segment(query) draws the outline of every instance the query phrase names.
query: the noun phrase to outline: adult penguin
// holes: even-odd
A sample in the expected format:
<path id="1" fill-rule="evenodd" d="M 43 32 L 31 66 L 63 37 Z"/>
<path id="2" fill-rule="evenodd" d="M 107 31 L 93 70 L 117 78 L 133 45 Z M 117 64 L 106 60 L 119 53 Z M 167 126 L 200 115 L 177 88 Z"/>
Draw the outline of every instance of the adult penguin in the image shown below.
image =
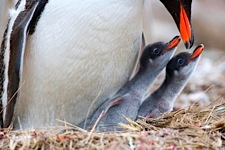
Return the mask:
<path id="1" fill-rule="evenodd" d="M 66 121 L 70 123 L 77 124 L 81 122 L 86 116 L 87 112 L 91 113 L 106 99 L 113 95 L 127 82 L 134 67 L 140 47 L 143 17 L 144 0 L 68 0 L 64 1 L 58 0 L 19 0 L 14 8 L 10 12 L 10 18 L 1 47 L 0 68 L 1 77 L 0 84 L 3 111 L 2 116 L 2 127 L 8 127 L 13 120 L 15 128 L 47 127 L 46 126 L 56 125 L 57 119 Z M 170 13 L 173 17 L 181 34 L 181 38 L 185 44 L 186 48 L 190 48 L 194 42 L 193 33 L 191 27 L 191 0 L 161 0 Z"/>

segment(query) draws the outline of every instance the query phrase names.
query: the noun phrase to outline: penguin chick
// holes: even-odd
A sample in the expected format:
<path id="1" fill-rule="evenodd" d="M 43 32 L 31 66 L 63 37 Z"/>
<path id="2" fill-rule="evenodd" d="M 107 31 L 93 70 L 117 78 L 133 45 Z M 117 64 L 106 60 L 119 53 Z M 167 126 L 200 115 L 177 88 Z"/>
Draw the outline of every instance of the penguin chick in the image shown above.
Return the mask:
<path id="1" fill-rule="evenodd" d="M 91 128 L 94 123 L 96 126 L 99 131 L 106 131 L 121 130 L 116 126 L 120 122 L 126 122 L 121 116 L 123 115 L 130 118 L 136 119 L 139 108 L 143 100 L 147 90 L 153 82 L 157 76 L 163 69 L 169 61 L 174 53 L 177 45 L 180 41 L 180 37 L 176 35 L 171 41 L 167 43 L 163 42 L 157 42 L 146 46 L 143 51 L 142 55 L 140 59 L 140 67 L 138 71 L 134 77 L 128 82 L 117 92 L 113 98 L 107 100 L 85 121 L 80 124 L 80 127 L 82 127 L 86 124 L 88 128 Z M 97 119 L 99 122 L 95 124 Z"/>
<path id="2" fill-rule="evenodd" d="M 198 45 L 192 54 L 185 52 L 180 53 L 172 58 L 169 62 L 166 68 L 166 76 L 164 81 L 161 86 L 148 97 L 146 98 L 140 107 L 138 112 L 138 116 L 141 116 L 155 118 L 160 117 L 162 113 L 173 111 L 172 110 L 174 106 L 174 103 L 177 97 L 181 92 L 190 78 L 196 67 L 200 59 L 200 56 L 204 48 L 204 45 Z"/>

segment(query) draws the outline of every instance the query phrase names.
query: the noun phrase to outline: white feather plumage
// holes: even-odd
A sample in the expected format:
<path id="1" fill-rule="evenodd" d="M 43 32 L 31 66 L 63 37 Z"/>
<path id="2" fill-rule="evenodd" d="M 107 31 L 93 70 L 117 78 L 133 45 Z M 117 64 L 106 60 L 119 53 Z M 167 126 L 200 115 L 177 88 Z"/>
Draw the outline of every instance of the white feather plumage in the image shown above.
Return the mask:
<path id="1" fill-rule="evenodd" d="M 108 0 L 104 1 L 100 0 L 67 0 L 62 2 L 61 0 L 49 0 L 38 23 L 34 34 L 28 37 L 25 52 L 22 79 L 22 86 L 19 92 L 19 98 L 16 105 L 15 114 L 15 127 L 19 128 L 18 117 L 23 128 L 39 127 L 56 125 L 56 119 L 64 120 L 70 123 L 77 124 L 82 121 L 85 117 L 89 107 L 98 94 L 100 93 L 98 100 L 94 103 L 91 113 L 104 100 L 117 92 L 124 83 L 128 80 L 135 63 L 140 45 L 140 38 L 142 30 L 142 12 L 144 5 L 144 0 Z"/>

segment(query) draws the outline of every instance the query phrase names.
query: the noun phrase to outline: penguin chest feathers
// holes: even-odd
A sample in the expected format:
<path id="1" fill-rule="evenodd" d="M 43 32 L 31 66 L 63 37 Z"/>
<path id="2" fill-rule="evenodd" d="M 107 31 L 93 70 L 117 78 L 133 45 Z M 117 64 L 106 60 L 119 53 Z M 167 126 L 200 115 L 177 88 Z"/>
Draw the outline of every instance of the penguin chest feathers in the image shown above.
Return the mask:
<path id="1" fill-rule="evenodd" d="M 64 120 L 76 124 L 82 121 L 86 116 L 88 110 L 93 101 L 96 100 L 91 109 L 90 114 L 107 98 L 116 93 L 123 85 L 128 80 L 136 60 L 140 45 L 140 37 L 142 30 L 142 17 L 143 1 L 133 0 L 109 0 L 105 1 L 95 0 L 67 0 L 62 2 L 61 0 L 49 0 L 44 9 L 36 25 L 34 33 L 27 38 L 25 51 L 21 85 L 15 111 L 16 121 L 18 117 L 24 128 L 35 127 L 39 127 L 47 125 L 55 125 L 56 119 Z"/>

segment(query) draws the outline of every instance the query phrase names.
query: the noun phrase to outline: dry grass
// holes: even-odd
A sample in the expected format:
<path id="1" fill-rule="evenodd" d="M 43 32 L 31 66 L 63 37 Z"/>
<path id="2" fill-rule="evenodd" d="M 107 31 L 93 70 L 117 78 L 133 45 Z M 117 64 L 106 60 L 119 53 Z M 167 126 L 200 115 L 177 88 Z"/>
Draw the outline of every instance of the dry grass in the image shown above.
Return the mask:
<path id="1" fill-rule="evenodd" d="M 222 149 L 225 145 L 225 102 L 220 104 L 212 104 L 209 106 L 202 107 L 195 104 L 189 107 L 173 112 L 169 113 L 158 119 L 140 119 L 136 122 L 126 118 L 130 124 L 129 125 L 119 124 L 124 127 L 126 131 L 122 132 L 103 133 L 89 132 L 83 130 L 77 131 L 79 130 L 73 131 L 69 129 L 75 129 L 75 127 L 67 127 L 63 132 L 59 132 L 58 128 L 42 130 L 17 131 L 13 131 L 6 129 L 0 132 L 1 143 L 0 144 L 1 149 L 52 149 L 50 150 L 59 149 L 153 149 L 157 148 L 164 149 Z"/>

